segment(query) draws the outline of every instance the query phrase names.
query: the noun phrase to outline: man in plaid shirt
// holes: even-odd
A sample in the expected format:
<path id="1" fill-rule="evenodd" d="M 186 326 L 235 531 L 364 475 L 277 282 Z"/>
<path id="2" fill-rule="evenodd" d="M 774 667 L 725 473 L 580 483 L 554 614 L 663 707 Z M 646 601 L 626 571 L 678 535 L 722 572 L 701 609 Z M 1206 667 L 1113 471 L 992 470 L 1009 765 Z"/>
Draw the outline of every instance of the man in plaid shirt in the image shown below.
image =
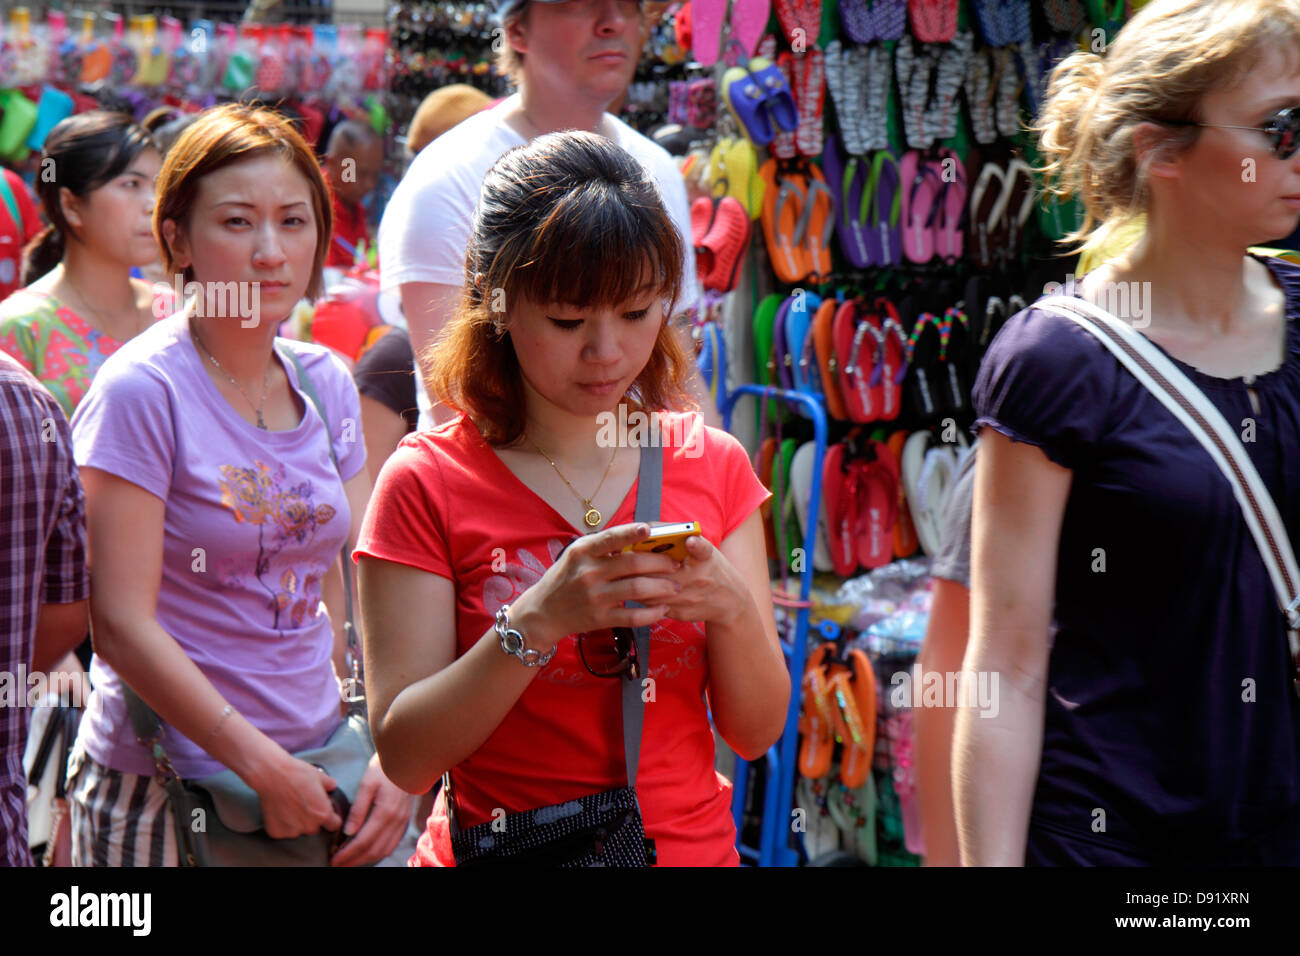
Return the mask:
<path id="1" fill-rule="evenodd" d="M 89 582 L 83 493 L 74 461 L 70 429 L 58 403 L 33 376 L 0 351 L 0 681 L 7 685 L 0 694 L 0 866 L 31 865 L 28 843 L 23 757 L 29 729 L 29 675 L 48 669 L 81 641 L 87 631 Z"/>

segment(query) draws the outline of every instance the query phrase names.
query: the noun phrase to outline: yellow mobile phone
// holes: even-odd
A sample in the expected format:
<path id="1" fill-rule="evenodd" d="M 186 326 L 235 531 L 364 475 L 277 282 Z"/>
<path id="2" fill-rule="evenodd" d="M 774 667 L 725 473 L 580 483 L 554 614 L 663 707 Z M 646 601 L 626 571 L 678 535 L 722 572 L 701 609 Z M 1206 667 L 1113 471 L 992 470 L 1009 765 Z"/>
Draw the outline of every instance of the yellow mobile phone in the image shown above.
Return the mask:
<path id="1" fill-rule="evenodd" d="M 697 521 L 652 525 L 651 534 L 648 538 L 625 549 L 640 552 L 663 553 L 677 561 L 683 561 L 687 558 L 686 539 L 701 534 L 700 525 Z"/>

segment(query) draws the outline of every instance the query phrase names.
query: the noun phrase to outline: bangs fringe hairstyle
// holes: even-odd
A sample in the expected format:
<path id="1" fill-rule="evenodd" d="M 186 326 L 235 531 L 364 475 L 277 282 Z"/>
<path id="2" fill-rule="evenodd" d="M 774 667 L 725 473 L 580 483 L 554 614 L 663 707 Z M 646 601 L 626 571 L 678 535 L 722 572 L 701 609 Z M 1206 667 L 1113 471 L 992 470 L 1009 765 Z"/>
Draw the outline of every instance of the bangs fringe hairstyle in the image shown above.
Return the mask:
<path id="1" fill-rule="evenodd" d="M 1046 190 L 1063 199 L 1078 196 L 1087 212 L 1082 226 L 1062 241 L 1078 244 L 1072 252 L 1097 250 L 1149 209 L 1146 169 L 1139 167 L 1133 136 L 1139 124 L 1164 120 L 1200 120 L 1199 106 L 1206 93 L 1235 86 L 1269 48 L 1277 48 L 1294 70 L 1300 63 L 1300 2 L 1289 0 L 1151 0 L 1122 29 L 1104 56 L 1080 51 L 1067 56 L 1051 73 L 1047 98 L 1034 132 L 1038 133 Z M 1191 148 L 1201 131 L 1199 127 L 1168 126 L 1159 151 L 1166 158 Z"/>
<path id="2" fill-rule="evenodd" d="M 583 309 L 643 304 L 647 294 L 664 299 L 663 320 L 650 358 L 622 401 L 642 411 L 695 408 L 685 386 L 689 366 L 671 322 L 682 287 L 683 244 L 653 182 L 637 160 L 606 138 L 583 131 L 544 135 L 503 155 L 485 176 L 466 257 L 467 281 L 457 311 L 421 359 L 429 391 L 445 404 L 467 415 L 491 445 L 506 445 L 519 440 L 524 428 L 524 394 L 519 364 L 511 339 L 494 328 L 503 313 L 508 325 L 510 305 L 525 301 L 538 305 L 562 304 Z"/>
<path id="3" fill-rule="evenodd" d="M 323 264 L 328 251 L 332 228 L 332 203 L 317 158 L 288 117 L 267 108 L 237 104 L 229 104 L 203 112 L 185 129 L 167 153 L 159 176 L 153 224 L 155 234 L 164 250 L 166 272 L 170 276 L 178 272 L 173 252 L 163 237 L 162 223 L 172 219 L 182 231 L 187 229 L 200 181 L 207 175 L 234 164 L 268 154 L 276 154 L 302 173 L 310 185 L 311 203 L 316 223 L 317 241 L 312 273 L 305 295 L 316 300 L 323 292 Z M 193 267 L 189 265 L 182 272 L 184 282 L 194 281 Z"/>

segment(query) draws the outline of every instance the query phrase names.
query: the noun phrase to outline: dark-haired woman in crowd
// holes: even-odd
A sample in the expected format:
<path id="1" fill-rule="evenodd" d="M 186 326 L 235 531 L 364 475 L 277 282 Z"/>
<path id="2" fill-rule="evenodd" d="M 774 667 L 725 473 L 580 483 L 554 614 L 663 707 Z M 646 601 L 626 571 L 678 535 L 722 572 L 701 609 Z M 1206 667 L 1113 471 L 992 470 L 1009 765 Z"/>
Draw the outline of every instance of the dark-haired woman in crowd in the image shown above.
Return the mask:
<path id="1" fill-rule="evenodd" d="M 49 225 L 25 248 L 21 288 L 0 304 L 0 347 L 32 372 L 53 394 L 70 418 L 106 357 L 171 309 L 170 298 L 155 307 L 154 290 L 147 282 L 130 278 L 130 269 L 156 259 L 159 247 L 150 222 L 154 205 L 154 184 L 161 165 L 161 155 L 148 133 L 126 114 L 96 110 L 65 119 L 52 129 L 45 143 L 36 188 Z"/>
<path id="2" fill-rule="evenodd" d="M 782 731 L 791 687 L 776 635 L 758 507 L 767 497 L 738 441 L 684 411 L 687 361 L 666 321 L 682 284 L 680 239 L 653 183 L 632 155 L 590 132 L 545 135 L 503 155 L 485 178 L 469 244 L 464 299 L 429 362 L 431 392 L 461 416 L 404 440 L 383 468 L 358 546 L 372 728 L 386 774 L 410 793 L 424 793 L 449 769 L 453 796 L 440 793 L 414 860 L 420 865 L 454 865 L 447 800 L 462 828 L 621 787 L 627 779 L 620 709 L 622 677 L 610 658 L 613 627 L 651 627 L 647 680 L 654 680 L 653 703 L 645 706 L 636 793 L 660 865 L 737 865 L 729 783 L 717 775 L 710 718 L 730 747 L 748 760 L 762 755 Z M 634 516 L 641 454 L 635 436 L 602 435 L 602 422 L 653 415 L 663 448 L 660 518 L 700 523 L 680 564 L 663 554 L 622 552 L 650 533 Z M 493 623 L 523 637 L 511 652 Z"/>

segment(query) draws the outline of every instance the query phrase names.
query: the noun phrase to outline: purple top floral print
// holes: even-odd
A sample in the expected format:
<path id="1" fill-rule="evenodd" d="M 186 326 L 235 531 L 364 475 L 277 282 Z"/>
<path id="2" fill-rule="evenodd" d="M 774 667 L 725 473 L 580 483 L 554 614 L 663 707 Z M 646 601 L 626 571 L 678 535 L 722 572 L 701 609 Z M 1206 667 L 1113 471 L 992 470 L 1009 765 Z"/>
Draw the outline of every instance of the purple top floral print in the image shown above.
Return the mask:
<path id="1" fill-rule="evenodd" d="M 320 604 L 322 577 L 338 555 L 349 529 L 350 513 L 341 481 L 330 460 L 323 424 L 311 401 L 298 389 L 305 413 L 297 428 L 265 432 L 241 418 L 224 399 L 204 369 L 181 313 L 132 339 L 104 363 L 72 421 L 77 466 L 101 469 L 130 481 L 166 501 L 157 619 L 240 714 L 291 752 L 322 745 L 339 723 L 339 694 L 331 663 L 333 639 L 329 620 Z M 114 770 L 152 775 L 153 761 L 132 732 L 117 674 L 96 656 L 90 673 L 95 686 L 77 741 L 92 759 Z M 365 455 L 357 393 L 347 369 L 323 347 L 291 341 L 326 408 L 342 475 L 348 480 L 364 467 Z M 169 727 L 164 742 L 177 772 L 184 777 L 202 776 L 224 769 L 193 742 Z M 294 368 L 285 367 L 290 382 L 298 386 Z"/>

